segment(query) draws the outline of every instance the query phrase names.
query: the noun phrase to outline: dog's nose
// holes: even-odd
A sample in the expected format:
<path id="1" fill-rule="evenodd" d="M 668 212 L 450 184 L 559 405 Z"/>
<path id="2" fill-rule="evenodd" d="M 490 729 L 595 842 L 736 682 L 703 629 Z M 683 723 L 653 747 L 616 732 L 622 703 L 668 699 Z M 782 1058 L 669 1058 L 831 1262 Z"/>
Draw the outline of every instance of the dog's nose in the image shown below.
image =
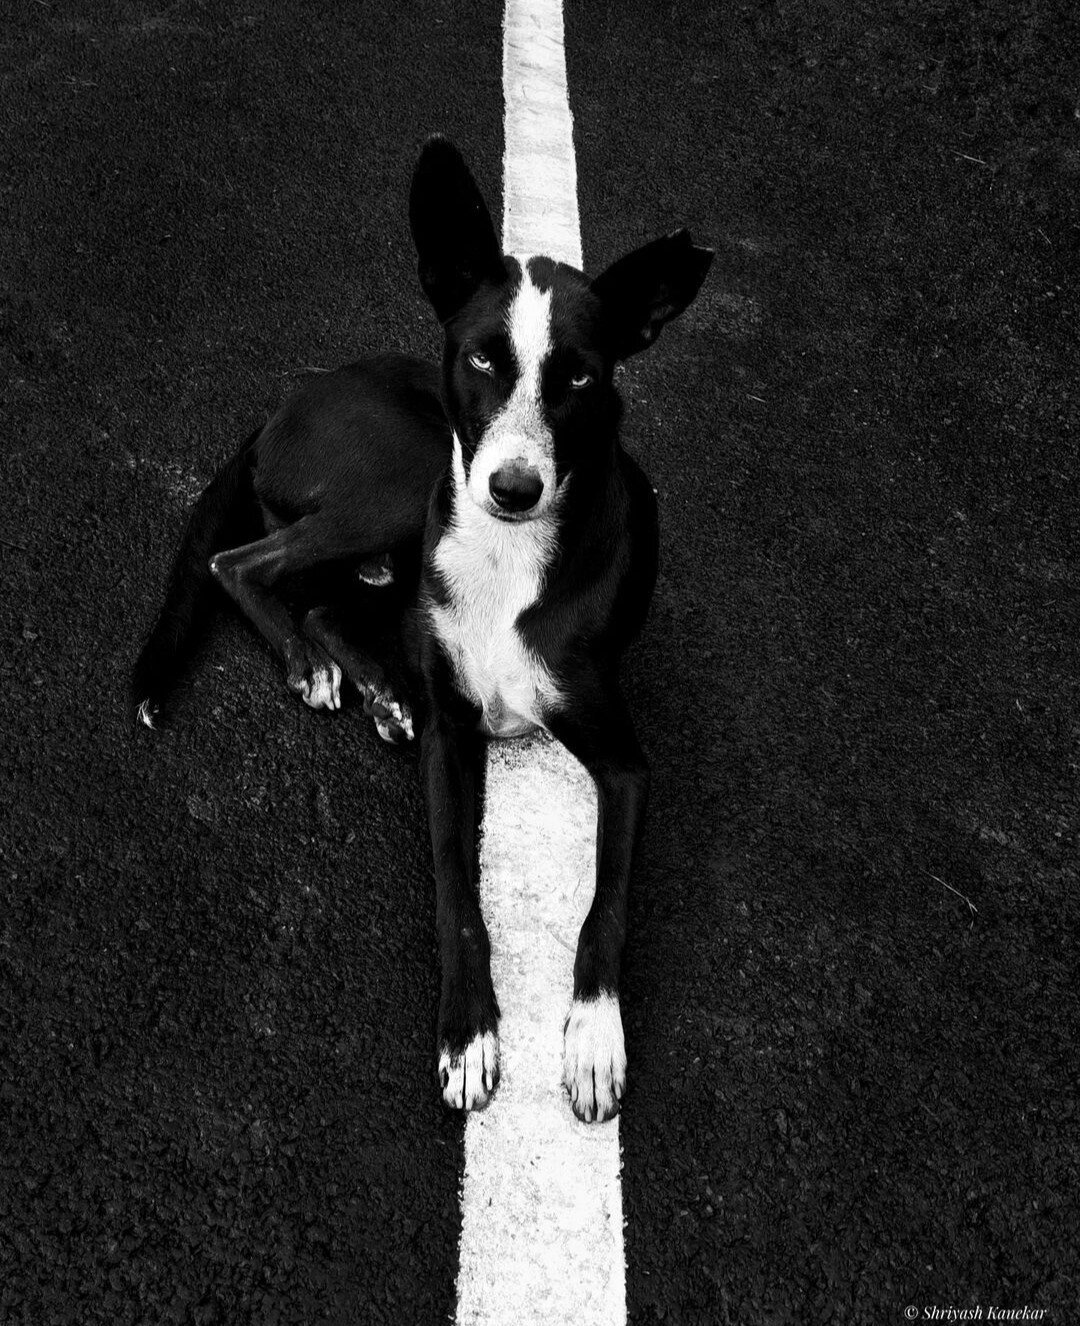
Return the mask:
<path id="1" fill-rule="evenodd" d="M 538 472 L 522 461 L 512 461 L 492 473 L 489 480 L 489 489 L 494 500 L 501 509 L 512 512 L 523 512 L 535 506 L 543 491 L 543 482 Z"/>

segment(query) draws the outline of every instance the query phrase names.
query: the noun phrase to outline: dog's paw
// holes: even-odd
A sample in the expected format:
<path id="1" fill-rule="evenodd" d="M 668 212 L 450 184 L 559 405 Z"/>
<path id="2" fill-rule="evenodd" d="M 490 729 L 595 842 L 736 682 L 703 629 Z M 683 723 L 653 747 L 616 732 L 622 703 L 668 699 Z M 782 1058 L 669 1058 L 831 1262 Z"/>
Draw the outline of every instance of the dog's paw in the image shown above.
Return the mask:
<path id="1" fill-rule="evenodd" d="M 357 568 L 357 577 L 362 582 L 375 587 L 382 587 L 393 583 L 393 569 L 390 554 L 388 553 L 367 559 L 361 562 Z"/>
<path id="2" fill-rule="evenodd" d="M 412 715 L 408 705 L 396 699 L 386 690 L 365 697 L 364 704 L 365 712 L 371 716 L 382 739 L 393 744 L 414 740 L 414 727 Z"/>
<path id="3" fill-rule="evenodd" d="M 564 1030 L 564 1057 L 563 1078 L 575 1115 L 586 1123 L 606 1121 L 618 1113 L 625 1090 L 626 1072 L 626 1057 L 619 1001 L 615 995 L 603 994 L 594 999 L 574 1001 Z"/>
<path id="4" fill-rule="evenodd" d="M 490 977 L 489 943 L 482 923 L 463 929 L 459 950 L 444 967 L 437 1036 L 439 1079 L 444 1103 L 452 1109 L 479 1110 L 486 1106 L 497 1084 L 499 1075 L 498 1007 Z"/>
<path id="5" fill-rule="evenodd" d="M 292 687 L 299 693 L 305 704 L 314 709 L 338 710 L 341 706 L 340 689 L 342 677 L 341 668 L 328 659 L 326 663 L 317 663 L 302 679 L 299 685 Z"/>
<path id="6" fill-rule="evenodd" d="M 438 1069 L 444 1103 L 452 1109 L 465 1110 L 482 1110 L 488 1105 L 499 1079 L 499 1053 L 498 1038 L 496 1032 L 486 1032 L 475 1035 L 462 1051 L 455 1053 L 445 1044 L 440 1051 Z"/>
<path id="7" fill-rule="evenodd" d="M 341 705 L 340 693 L 342 674 L 340 667 L 317 645 L 296 637 L 286 643 L 286 678 L 288 687 L 298 694 L 309 707 L 316 709 L 338 710 Z"/>

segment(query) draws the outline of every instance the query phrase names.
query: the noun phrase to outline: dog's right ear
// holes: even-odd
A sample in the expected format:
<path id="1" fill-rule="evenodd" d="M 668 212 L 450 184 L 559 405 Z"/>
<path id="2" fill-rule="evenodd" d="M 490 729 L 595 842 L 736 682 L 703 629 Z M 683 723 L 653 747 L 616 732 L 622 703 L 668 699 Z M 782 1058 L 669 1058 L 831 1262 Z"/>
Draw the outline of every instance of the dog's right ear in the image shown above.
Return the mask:
<path id="1" fill-rule="evenodd" d="M 442 323 L 454 315 L 485 280 L 500 280 L 505 274 L 501 251 L 488 208 L 458 149 L 445 137 L 433 136 L 425 143 L 413 176 L 409 208 L 410 227 L 418 255 L 418 272 L 421 284 Z"/>

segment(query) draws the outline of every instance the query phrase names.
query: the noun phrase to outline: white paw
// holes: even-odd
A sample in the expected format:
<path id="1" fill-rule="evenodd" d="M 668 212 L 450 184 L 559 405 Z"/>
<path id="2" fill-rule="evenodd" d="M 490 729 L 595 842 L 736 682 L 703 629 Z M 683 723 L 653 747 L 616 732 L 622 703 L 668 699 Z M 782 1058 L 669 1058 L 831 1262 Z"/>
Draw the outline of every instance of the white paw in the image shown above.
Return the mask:
<path id="1" fill-rule="evenodd" d="M 394 744 L 400 743 L 403 737 L 410 741 L 414 739 L 414 731 L 412 715 L 407 705 L 401 703 L 384 694 L 372 700 L 369 709 L 381 739 Z"/>
<path id="2" fill-rule="evenodd" d="M 602 1122 L 617 1114 L 625 1091 L 626 1055 L 618 996 L 603 993 L 596 1000 L 574 1000 L 565 1028 L 563 1077 L 575 1115 L 586 1122 Z"/>
<path id="3" fill-rule="evenodd" d="M 305 677 L 301 683 L 300 694 L 305 703 L 315 709 L 337 710 L 341 707 L 340 690 L 342 671 L 336 663 L 331 662 L 327 665 L 319 665 L 313 668 L 310 677 Z"/>
<path id="4" fill-rule="evenodd" d="M 453 1109 L 478 1110 L 486 1107 L 498 1081 L 499 1073 L 497 1033 L 489 1032 L 475 1036 L 462 1053 L 455 1056 L 445 1047 L 439 1055 L 439 1074 L 444 1102 Z"/>

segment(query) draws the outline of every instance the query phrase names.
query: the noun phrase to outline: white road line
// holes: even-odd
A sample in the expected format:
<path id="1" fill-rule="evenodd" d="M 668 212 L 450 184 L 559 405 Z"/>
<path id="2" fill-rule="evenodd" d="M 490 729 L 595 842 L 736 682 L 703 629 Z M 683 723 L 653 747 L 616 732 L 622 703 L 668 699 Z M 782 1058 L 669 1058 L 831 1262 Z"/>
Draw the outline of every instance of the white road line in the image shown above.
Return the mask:
<path id="1" fill-rule="evenodd" d="M 575 1121 L 561 1083 L 563 1026 L 570 1007 L 577 934 L 593 897 L 597 804 L 590 776 L 561 746 L 545 738 L 490 745 L 481 849 L 480 899 L 491 936 L 493 977 L 501 1009 L 501 1082 L 488 1111 L 467 1117 L 457 1309 L 457 1326 L 625 1326 L 626 1312 L 618 1120 L 592 1127 Z M 560 0 L 507 0 L 504 17 L 505 150 L 503 244 L 508 253 L 546 253 L 580 268 L 582 260 L 571 118 L 567 96 L 562 11 Z"/>
<path id="2" fill-rule="evenodd" d="M 503 243 L 505 251 L 516 254 L 544 254 L 581 268 L 582 258 L 575 161 L 567 87 L 561 0 L 507 0 L 504 13 L 503 78 L 505 110 L 504 131 L 504 200 Z"/>

